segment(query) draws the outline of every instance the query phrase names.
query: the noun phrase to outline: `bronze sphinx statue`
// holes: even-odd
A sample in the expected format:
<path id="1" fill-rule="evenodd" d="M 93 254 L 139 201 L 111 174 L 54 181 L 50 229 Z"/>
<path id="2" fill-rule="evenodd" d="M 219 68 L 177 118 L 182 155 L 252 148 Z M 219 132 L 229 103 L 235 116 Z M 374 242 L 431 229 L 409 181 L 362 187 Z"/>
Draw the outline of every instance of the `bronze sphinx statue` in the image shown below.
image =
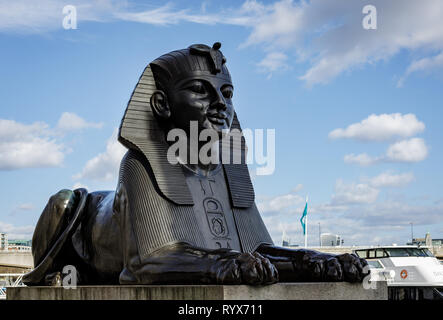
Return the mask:
<path id="1" fill-rule="evenodd" d="M 192 130 L 209 130 L 219 138 L 218 144 L 234 129 L 241 130 L 232 102 L 233 85 L 218 42 L 211 47 L 204 45 L 193 45 L 188 48 L 171 52 L 156 59 L 146 67 L 131 96 L 119 130 L 119 141 L 129 149 L 121 162 L 117 190 L 88 193 L 85 189 L 63 190 L 51 197 L 38 222 L 33 237 L 33 253 L 35 269 L 23 277 L 27 285 L 50 285 L 66 264 L 76 266 L 80 284 L 244 284 L 257 285 L 298 281 L 339 281 L 360 282 L 367 274 L 366 261 L 350 254 L 332 255 L 304 249 L 292 250 L 275 246 L 261 218 L 254 201 L 254 192 L 245 160 L 246 148 L 243 137 L 240 143 L 230 145 L 228 150 L 241 154 L 241 163 L 226 163 L 190 161 L 202 148 L 202 141 L 192 141 Z M 173 129 L 180 129 L 190 138 L 185 154 L 173 164 L 168 156 L 168 149 L 171 145 L 166 136 Z M 192 121 L 197 127 L 191 128 Z"/>

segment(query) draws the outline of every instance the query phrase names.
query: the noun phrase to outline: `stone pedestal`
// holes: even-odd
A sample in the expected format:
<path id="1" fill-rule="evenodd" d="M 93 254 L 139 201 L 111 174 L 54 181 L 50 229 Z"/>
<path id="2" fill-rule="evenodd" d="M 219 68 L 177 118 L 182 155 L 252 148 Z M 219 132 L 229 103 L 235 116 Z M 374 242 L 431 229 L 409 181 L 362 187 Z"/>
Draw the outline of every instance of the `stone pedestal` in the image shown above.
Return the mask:
<path id="1" fill-rule="evenodd" d="M 7 300 L 14 300 L 388 300 L 388 292 L 386 282 L 377 282 L 377 289 L 364 289 L 363 284 L 351 284 L 342 282 L 340 283 L 279 283 L 274 285 L 259 287 L 241 285 L 237 286 L 209 285 L 188 285 L 184 286 L 174 285 L 119 286 L 79 286 L 75 289 L 65 289 L 61 287 L 11 287 L 7 289 Z"/>

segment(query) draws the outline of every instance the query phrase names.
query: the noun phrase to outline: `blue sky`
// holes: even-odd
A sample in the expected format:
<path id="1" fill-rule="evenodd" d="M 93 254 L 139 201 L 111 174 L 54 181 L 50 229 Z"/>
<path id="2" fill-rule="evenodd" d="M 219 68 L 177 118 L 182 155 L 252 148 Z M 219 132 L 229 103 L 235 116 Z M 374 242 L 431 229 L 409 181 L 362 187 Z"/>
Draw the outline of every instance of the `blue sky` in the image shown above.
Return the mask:
<path id="1" fill-rule="evenodd" d="M 276 129 L 275 172 L 270 176 L 253 176 L 258 206 L 275 242 L 280 242 L 283 229 L 293 244 L 303 244 L 299 219 L 303 210 L 305 197 L 309 194 L 309 244 L 318 245 L 318 222 L 322 231 L 340 234 L 348 245 L 405 243 L 410 237 L 410 222 L 414 223 L 414 235 L 422 236 L 429 231 L 434 238 L 443 238 L 443 153 L 441 149 L 443 109 L 443 29 L 443 4 L 439 1 L 275 1 L 197 1 L 182 2 L 92 1 L 6 1 L 0 1 L 0 232 L 8 232 L 10 237 L 31 238 L 34 227 L 49 197 L 60 189 L 86 186 L 90 191 L 115 188 L 119 162 L 125 150 L 116 142 L 115 134 L 130 95 L 144 67 L 161 54 L 197 43 L 211 44 L 219 40 L 233 79 L 235 90 L 233 101 L 243 127 L 254 129 Z M 377 30 L 364 30 L 362 7 L 373 4 L 377 11 Z M 65 16 L 62 11 L 65 5 L 74 5 L 77 10 L 77 29 L 64 29 L 62 23 Z"/>

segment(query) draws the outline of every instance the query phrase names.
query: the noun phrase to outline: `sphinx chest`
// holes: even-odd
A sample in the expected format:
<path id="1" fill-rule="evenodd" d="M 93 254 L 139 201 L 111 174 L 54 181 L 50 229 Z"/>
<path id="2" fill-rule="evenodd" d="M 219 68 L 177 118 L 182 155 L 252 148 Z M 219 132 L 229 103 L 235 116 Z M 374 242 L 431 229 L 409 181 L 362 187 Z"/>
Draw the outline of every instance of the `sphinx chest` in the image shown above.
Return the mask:
<path id="1" fill-rule="evenodd" d="M 184 169 L 185 177 L 194 202 L 194 211 L 196 219 L 204 239 L 206 248 L 213 249 L 226 248 L 241 251 L 241 247 L 237 228 L 234 214 L 230 202 L 228 189 L 222 167 L 211 172 L 210 176 L 201 176 Z"/>
<path id="2" fill-rule="evenodd" d="M 272 244 L 272 240 L 254 203 L 250 208 L 239 208 L 233 207 L 223 166 L 207 177 L 201 177 L 187 170 L 183 169 L 185 181 L 192 197 L 193 205 L 178 205 L 166 199 L 159 192 L 155 185 L 155 179 L 148 162 L 141 153 L 130 149 L 122 161 L 119 180 L 127 192 L 129 215 L 138 252 L 141 259 L 147 258 L 155 251 L 167 245 L 179 242 L 184 242 L 197 247 L 210 249 L 227 248 L 243 252 L 252 252 L 262 244 Z"/>

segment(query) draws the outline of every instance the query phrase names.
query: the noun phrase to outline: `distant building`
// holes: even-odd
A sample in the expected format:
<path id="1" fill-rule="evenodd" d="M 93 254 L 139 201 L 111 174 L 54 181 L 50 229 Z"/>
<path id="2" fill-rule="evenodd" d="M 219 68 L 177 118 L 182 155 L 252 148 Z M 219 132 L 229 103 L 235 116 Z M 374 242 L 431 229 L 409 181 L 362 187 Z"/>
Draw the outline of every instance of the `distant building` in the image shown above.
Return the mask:
<path id="1" fill-rule="evenodd" d="M 8 237 L 6 233 L 0 233 L 0 250 L 8 250 Z"/>
<path id="2" fill-rule="evenodd" d="M 32 250 L 31 246 L 14 245 L 8 245 L 8 251 L 12 251 L 17 252 L 17 251 L 22 252 L 31 252 Z"/>
<path id="3" fill-rule="evenodd" d="M 425 244 L 425 238 L 414 238 L 413 237 L 412 242 L 407 242 L 407 245 L 415 245 L 424 246 Z"/>
<path id="4" fill-rule="evenodd" d="M 14 239 L 8 241 L 9 246 L 24 246 L 31 247 L 32 244 L 32 240 Z"/>
<path id="5" fill-rule="evenodd" d="M 432 239 L 430 233 L 428 233 L 430 232 L 426 233 L 425 238 L 413 238 L 412 241 L 407 243 L 409 245 L 428 246 L 428 247 L 433 246 L 442 246 L 443 244 L 443 239 Z"/>
<path id="6" fill-rule="evenodd" d="M 8 242 L 8 246 L 7 250 L 10 251 L 29 252 L 31 251 L 31 247 L 32 241 L 30 240 L 15 239 L 13 240 L 9 240 Z"/>
<path id="7" fill-rule="evenodd" d="M 320 243 L 321 247 L 328 246 L 342 246 L 340 245 L 344 242 L 343 241 L 339 235 L 328 233 L 322 233 L 320 237 Z"/>

